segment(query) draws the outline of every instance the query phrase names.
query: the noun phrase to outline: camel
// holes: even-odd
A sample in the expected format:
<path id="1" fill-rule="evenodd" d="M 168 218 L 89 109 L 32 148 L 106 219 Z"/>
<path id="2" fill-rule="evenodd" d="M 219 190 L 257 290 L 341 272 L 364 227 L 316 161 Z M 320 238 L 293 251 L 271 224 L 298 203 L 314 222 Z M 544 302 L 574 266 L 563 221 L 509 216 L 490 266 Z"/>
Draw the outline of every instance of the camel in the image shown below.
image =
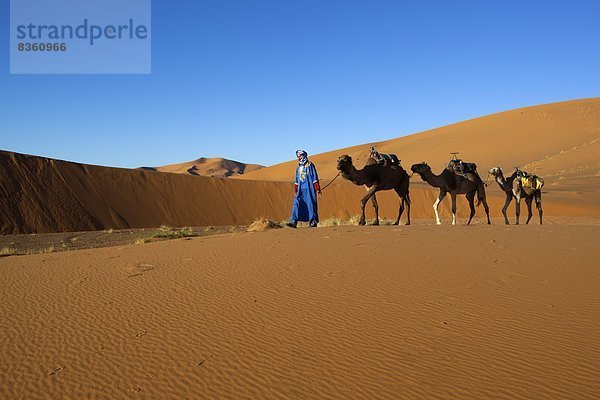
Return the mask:
<path id="1" fill-rule="evenodd" d="M 532 201 L 535 199 L 537 210 L 538 208 L 540 224 L 542 224 L 542 216 L 543 214 L 541 196 L 541 189 L 536 189 L 524 187 L 520 179 L 517 179 L 517 170 L 508 178 L 504 177 L 501 167 L 494 167 L 490 169 L 489 174 L 494 177 L 494 178 L 501 188 L 506 194 L 506 201 L 502 211 L 505 220 L 505 224 L 509 224 L 506 211 L 514 197 L 516 201 L 515 205 L 516 211 L 516 224 L 519 225 L 520 209 L 520 202 L 522 198 L 524 198 L 528 209 L 528 217 L 526 223 L 527 225 L 529 223 L 532 217 Z"/>
<path id="2" fill-rule="evenodd" d="M 342 177 L 350 181 L 356 185 L 365 185 L 368 189 L 366 194 L 361 200 L 361 216 L 359 221 L 359 225 L 366 225 L 365 210 L 365 206 L 369 199 L 372 199 L 375 215 L 375 219 L 372 225 L 379 225 L 378 206 L 375 195 L 376 192 L 383 190 L 395 190 L 400 199 L 399 213 L 394 225 L 398 225 L 406 204 L 407 212 L 407 220 L 406 225 L 410 225 L 410 207 L 409 184 L 409 177 L 406 171 L 400 166 L 390 167 L 376 164 L 371 161 L 361 170 L 357 170 L 353 165 L 351 156 L 344 155 L 338 158 L 337 164 L 337 168 L 340 172 Z"/>
<path id="3" fill-rule="evenodd" d="M 456 225 L 456 196 L 459 194 L 465 194 L 470 206 L 470 216 L 467 224 L 470 224 L 472 219 L 475 214 L 475 207 L 474 200 L 476 193 L 478 198 L 477 205 L 482 202 L 487 216 L 487 223 L 491 224 L 489 213 L 489 208 L 486 199 L 484 185 L 480 177 L 475 173 L 468 173 L 464 176 L 458 175 L 445 168 L 440 175 L 435 175 L 431 170 L 430 166 L 424 162 L 422 163 L 411 165 L 411 171 L 420 175 L 422 179 L 434 187 L 439 188 L 440 192 L 436 201 L 433 206 L 435 212 L 437 225 L 441 225 L 441 221 L 438 212 L 439 204 L 449 192 L 452 200 L 452 225 Z"/>

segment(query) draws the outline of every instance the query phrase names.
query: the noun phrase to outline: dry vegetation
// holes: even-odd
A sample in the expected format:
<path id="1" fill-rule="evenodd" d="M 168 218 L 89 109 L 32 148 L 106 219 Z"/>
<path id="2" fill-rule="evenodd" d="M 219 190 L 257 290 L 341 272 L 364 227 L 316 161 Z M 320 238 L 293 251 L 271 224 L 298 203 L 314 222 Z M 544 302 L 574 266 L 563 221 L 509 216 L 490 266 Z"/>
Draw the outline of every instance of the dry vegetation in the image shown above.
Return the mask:
<path id="1" fill-rule="evenodd" d="M 165 238 L 170 239 L 188 237 L 199 236 L 192 228 L 188 227 L 178 228 L 174 228 L 163 225 L 154 233 L 153 237 L 158 238 Z"/>
<path id="2" fill-rule="evenodd" d="M 0 236 L 0 256 L 6 256 L 36 254 L 78 250 L 96 248 L 148 243 L 149 242 L 218 234 L 244 231 L 246 227 L 242 226 L 221 226 L 172 228 L 167 226 L 162 226 L 157 229 L 130 229 L 126 230 L 108 229 L 96 231 L 55 233 L 43 234 L 13 235 Z"/>
<path id="3" fill-rule="evenodd" d="M 269 219 L 264 218 L 260 218 L 256 220 L 248 227 L 247 231 L 249 232 L 262 231 L 270 229 L 278 229 L 284 227 L 283 223 L 278 223 Z"/>

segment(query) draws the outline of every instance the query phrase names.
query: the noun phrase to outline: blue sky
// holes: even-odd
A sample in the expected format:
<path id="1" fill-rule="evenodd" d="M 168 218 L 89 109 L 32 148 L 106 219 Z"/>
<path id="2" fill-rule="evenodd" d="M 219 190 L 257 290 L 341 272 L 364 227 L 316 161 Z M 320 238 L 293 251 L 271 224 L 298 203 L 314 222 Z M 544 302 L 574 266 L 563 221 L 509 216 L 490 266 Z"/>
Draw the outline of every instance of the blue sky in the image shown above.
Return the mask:
<path id="1" fill-rule="evenodd" d="M 217 156 L 267 165 L 293 159 L 296 148 L 305 148 L 312 154 L 358 144 L 397 137 L 499 111 L 531 105 L 600 95 L 600 1 L 507 1 L 455 0 L 451 1 L 253 0 L 176 1 L 152 0 L 152 73 L 148 75 L 9 75 L 9 3 L 2 1 L 0 23 L 5 40 L 0 41 L 0 149 L 94 164 L 124 167 L 152 166 L 185 161 L 204 156 Z"/>

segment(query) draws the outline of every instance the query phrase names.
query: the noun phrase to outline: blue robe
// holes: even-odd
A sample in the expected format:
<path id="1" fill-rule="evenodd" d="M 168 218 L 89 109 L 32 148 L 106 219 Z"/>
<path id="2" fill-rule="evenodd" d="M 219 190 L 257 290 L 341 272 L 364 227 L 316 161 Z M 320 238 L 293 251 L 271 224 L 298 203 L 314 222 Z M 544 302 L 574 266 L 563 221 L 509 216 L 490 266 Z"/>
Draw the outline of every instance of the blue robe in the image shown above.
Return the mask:
<path id="1" fill-rule="evenodd" d="M 294 198 L 292 213 L 290 220 L 293 221 L 301 221 L 305 222 L 313 220 L 318 222 L 318 215 L 317 194 L 314 188 L 314 182 L 318 182 L 318 176 L 315 166 L 310 162 L 308 162 L 304 165 L 298 165 L 296 172 L 296 183 L 298 186 L 298 190 Z"/>

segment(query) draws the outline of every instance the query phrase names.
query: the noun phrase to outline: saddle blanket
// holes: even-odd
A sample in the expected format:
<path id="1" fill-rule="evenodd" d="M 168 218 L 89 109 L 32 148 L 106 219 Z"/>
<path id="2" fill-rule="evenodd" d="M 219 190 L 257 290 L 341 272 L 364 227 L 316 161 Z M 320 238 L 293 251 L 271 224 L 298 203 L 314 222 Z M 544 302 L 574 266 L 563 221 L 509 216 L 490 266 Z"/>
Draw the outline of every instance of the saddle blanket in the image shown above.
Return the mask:
<path id="1" fill-rule="evenodd" d="M 388 154 L 378 153 L 376 154 L 372 154 L 371 156 L 378 164 L 386 166 L 392 166 L 399 165 L 400 163 L 400 159 L 394 154 Z"/>
<path id="2" fill-rule="evenodd" d="M 525 175 L 518 176 L 519 179 L 521 184 L 524 188 L 527 188 L 535 190 L 541 190 L 544 185 L 544 180 L 534 175 L 529 174 L 525 174 Z"/>
<path id="3" fill-rule="evenodd" d="M 448 165 L 447 169 L 459 175 L 463 175 L 469 173 L 477 173 L 477 167 L 475 163 L 464 162 L 461 160 L 451 160 Z"/>

